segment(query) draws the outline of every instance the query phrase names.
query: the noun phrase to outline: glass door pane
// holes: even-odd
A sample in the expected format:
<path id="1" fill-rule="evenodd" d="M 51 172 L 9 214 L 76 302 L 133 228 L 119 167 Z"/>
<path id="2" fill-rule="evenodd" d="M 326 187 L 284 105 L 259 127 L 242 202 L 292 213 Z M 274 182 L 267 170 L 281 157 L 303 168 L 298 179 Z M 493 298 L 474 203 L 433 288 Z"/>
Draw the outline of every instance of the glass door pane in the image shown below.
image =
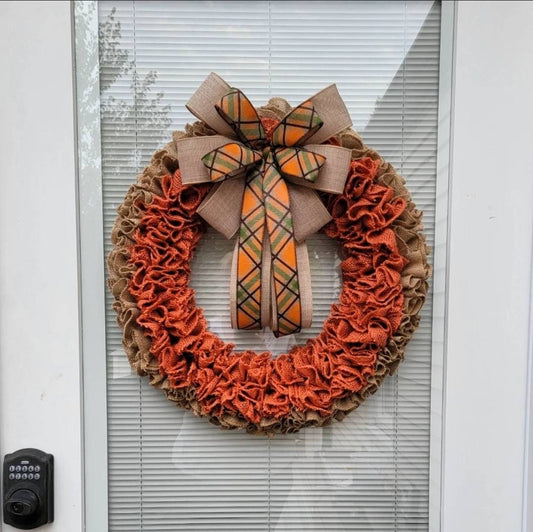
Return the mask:
<path id="1" fill-rule="evenodd" d="M 158 148 L 170 141 L 172 133 L 193 120 L 184 104 L 211 70 L 243 90 L 258 106 L 279 95 L 296 104 L 332 82 L 336 83 L 354 121 L 354 129 L 404 176 L 416 205 L 423 211 L 428 245 L 434 246 L 438 134 L 441 9 L 440 2 L 304 2 L 294 1 L 219 2 L 105 1 L 98 2 L 103 206 L 105 255 L 111 250 L 110 231 L 127 190 Z M 214 530 L 347 530 L 404 531 L 428 530 L 429 498 L 432 335 L 432 293 L 422 311 L 422 320 L 399 371 L 384 382 L 379 391 L 341 423 L 270 438 L 223 431 L 173 406 L 162 393 L 131 372 L 111 306 L 113 297 L 106 293 L 109 529 L 113 531 Z M 195 258 L 193 284 L 212 330 L 226 341 L 234 341 L 239 349 L 280 352 L 317 334 L 340 289 L 337 245 L 321 233 L 308 239 L 314 286 L 314 326 L 296 337 L 275 340 L 271 334 L 252 335 L 231 330 L 222 308 L 227 308 L 227 279 L 232 243 L 210 230 L 201 242 Z"/>

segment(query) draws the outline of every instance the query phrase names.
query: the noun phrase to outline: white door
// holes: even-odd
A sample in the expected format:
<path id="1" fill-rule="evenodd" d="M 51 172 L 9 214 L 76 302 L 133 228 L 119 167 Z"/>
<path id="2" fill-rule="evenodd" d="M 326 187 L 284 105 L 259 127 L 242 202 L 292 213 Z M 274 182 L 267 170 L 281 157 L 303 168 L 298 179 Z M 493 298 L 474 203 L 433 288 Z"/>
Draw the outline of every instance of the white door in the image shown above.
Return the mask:
<path id="1" fill-rule="evenodd" d="M 45 527 L 50 530 L 75 531 L 82 529 L 82 416 L 80 300 L 79 279 L 75 128 L 70 5 L 66 2 L 7 2 L 0 5 L 0 62 L 3 72 L 0 118 L 2 124 L 1 143 L 0 256 L 0 447 L 2 455 L 27 447 L 39 448 L 55 456 L 55 524 Z M 23 180 L 12 178 L 25 173 Z M 2 524 L 2 530 L 13 530 Z"/>
<path id="2" fill-rule="evenodd" d="M 447 289 L 436 293 L 434 307 L 448 310 L 432 317 L 442 335 L 433 339 L 434 355 L 440 345 L 446 348 L 444 409 L 421 423 L 405 415 L 395 420 L 396 425 L 415 423 L 418 431 L 429 425 L 436 443 L 425 442 L 415 460 L 427 461 L 405 470 L 407 462 L 395 460 L 392 504 L 371 496 L 366 507 L 357 486 L 373 480 L 372 466 L 362 476 L 346 467 L 346 450 L 333 433 L 308 431 L 299 440 L 263 442 L 236 435 L 220 436 L 217 429 L 168 406 L 157 393 L 128 375 L 114 346 L 115 338 L 108 335 L 106 375 L 103 329 L 103 254 L 96 249 L 104 239 L 92 201 L 101 202 L 102 192 L 82 149 L 79 191 L 83 200 L 77 213 L 70 4 L 66 3 L 9 3 L 1 6 L 2 72 L 9 72 L 9 82 L 2 85 L 2 162 L 0 286 L 1 453 L 29 446 L 42 448 L 56 456 L 56 521 L 48 530 L 81 530 L 84 521 L 88 530 L 176 530 L 176 515 L 182 519 L 181 529 L 216 530 L 230 514 L 233 528 L 254 529 L 354 529 L 354 523 L 366 523 L 366 530 L 440 530 L 517 530 L 522 527 L 527 358 L 531 224 L 531 181 L 523 168 L 531 167 L 531 134 L 522 116 L 531 116 L 531 105 L 525 98 L 531 88 L 533 71 L 519 52 L 532 48 L 526 25 L 533 9 L 526 4 L 457 5 L 452 120 L 452 189 L 440 232 L 448 237 L 435 252 L 438 261 L 434 282 Z M 352 466 L 371 464 L 352 427 L 377 427 L 376 416 L 390 412 L 389 399 L 402 402 L 401 381 L 391 382 L 369 407 L 345 426 L 349 445 L 360 445 Z M 123 13 L 123 33 L 139 39 L 166 15 L 157 15 L 158 3 L 124 2 L 119 7 L 126 13 L 131 6 L 137 21 Z M 501 174 L 491 160 L 502 145 L 492 127 L 511 139 L 520 158 L 502 154 L 509 187 L 501 187 Z M 222 474 L 219 461 L 232 457 L 236 447 L 242 457 L 242 473 Z M 241 24 L 260 16 L 262 4 L 275 22 L 279 2 L 252 4 Z M 425 6 L 421 3 L 396 5 L 405 19 L 404 40 L 415 23 L 408 17 Z M 428 485 L 421 499 L 397 486 L 413 472 L 413 489 Z M 433 364 L 433 406 L 442 398 L 438 364 Z M 79 75 L 85 65 L 78 63 L 78 97 L 89 97 L 98 87 L 83 84 Z M 199 441 L 213 442 L 221 454 L 189 447 Z M 446 115 L 439 116 L 440 139 L 446 144 Z M 385 465 L 383 452 L 376 452 L 376 476 Z M 215 480 L 227 481 L 228 497 L 224 499 Z M 90 151 L 92 138 L 80 136 L 77 143 Z M 195 4 L 181 3 L 182 12 L 194 15 Z M 507 371 L 518 376 L 507 385 L 501 376 Z M 144 66 L 141 52 L 136 67 L 150 69 L 150 56 Z M 430 485 L 422 472 L 438 478 L 438 485 Z M 430 42 L 425 39 L 420 53 L 431 53 Z M 433 191 L 436 197 L 450 193 L 444 186 Z M 122 425 L 127 420 L 133 431 L 126 436 Z M 323 485 L 315 500 L 317 478 L 322 478 Z M 391 452 L 401 457 L 403 448 L 392 445 Z M 104 1 L 99 7 L 104 17 L 110 5 Z M 88 57 L 98 43 L 87 41 Z M 444 18 L 443 35 L 454 20 Z M 494 294 L 491 306 L 486 295 L 491 286 Z M 419 401 L 420 408 L 429 416 L 428 404 Z M 353 508 L 369 513 L 364 521 Z M 84 353 L 82 382 L 81 375 L 81 341 Z M 82 308 L 79 285 L 83 285 L 84 304 Z M 440 85 L 439 98 L 449 98 Z M 471 226 L 478 240 L 464 229 Z M 506 272 L 505 283 L 494 285 Z M 416 368 L 416 349 L 410 359 Z M 423 354 L 418 367 L 425 368 Z"/>

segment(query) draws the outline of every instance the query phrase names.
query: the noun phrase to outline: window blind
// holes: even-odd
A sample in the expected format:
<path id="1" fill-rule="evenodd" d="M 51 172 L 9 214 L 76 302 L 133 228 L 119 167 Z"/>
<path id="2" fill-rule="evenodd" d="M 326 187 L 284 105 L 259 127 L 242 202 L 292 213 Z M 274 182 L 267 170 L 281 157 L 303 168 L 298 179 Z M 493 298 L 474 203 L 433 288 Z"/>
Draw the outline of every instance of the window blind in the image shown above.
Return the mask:
<path id="1" fill-rule="evenodd" d="M 335 82 L 365 143 L 378 150 L 404 177 L 418 207 L 423 210 L 428 245 L 434 245 L 440 21 L 439 2 L 308 2 L 292 1 L 218 2 L 106 1 L 98 2 L 100 65 L 103 196 L 106 255 L 110 250 L 110 230 L 125 192 L 157 148 L 170 140 L 172 131 L 194 120 L 183 105 L 211 70 L 244 91 L 257 106 L 277 95 L 296 105 L 329 83 Z M 423 309 L 421 324 L 395 377 L 389 377 L 379 391 L 341 423 L 271 439 L 220 430 L 169 403 L 161 392 L 130 372 L 108 293 L 106 318 L 107 344 L 109 523 L 110 531 L 247 530 L 415 531 L 428 529 L 432 294 Z M 201 242 L 195 258 L 192 282 L 212 330 L 241 349 L 268 350 L 278 353 L 317 334 L 340 290 L 339 258 L 336 244 L 320 233 L 309 239 L 314 298 L 314 327 L 294 337 L 276 339 L 269 333 L 235 332 L 229 326 L 227 287 L 232 244 L 211 230 Z"/>

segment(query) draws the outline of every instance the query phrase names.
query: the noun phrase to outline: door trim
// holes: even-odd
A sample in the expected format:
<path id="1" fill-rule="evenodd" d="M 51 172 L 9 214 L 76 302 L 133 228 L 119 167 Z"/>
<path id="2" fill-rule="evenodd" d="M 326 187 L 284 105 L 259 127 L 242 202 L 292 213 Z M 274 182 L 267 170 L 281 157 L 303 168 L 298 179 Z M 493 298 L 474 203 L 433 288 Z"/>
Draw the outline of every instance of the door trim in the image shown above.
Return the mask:
<path id="1" fill-rule="evenodd" d="M 102 179 L 101 164 L 99 61 L 98 42 L 98 7 L 96 1 L 71 2 L 73 30 L 75 45 L 75 68 L 77 113 L 78 199 L 78 211 L 80 235 L 81 309 L 82 364 L 83 378 L 82 388 L 83 420 L 84 506 L 85 529 L 89 532 L 108 532 L 108 482 L 107 419 L 106 344 L 105 306 L 105 290 L 95 289 L 102 286 L 102 281 L 106 278 L 104 248 Z"/>
<path id="2" fill-rule="evenodd" d="M 81 240 L 81 268 L 83 344 L 83 372 L 85 464 L 85 524 L 87 532 L 108 532 L 107 470 L 107 429 L 105 313 L 105 290 L 94 290 L 106 276 L 103 235 L 102 175 L 101 168 L 100 135 L 99 105 L 98 22 L 97 3 L 92 0 L 73 3 L 73 19 L 76 43 L 76 77 L 77 85 L 79 157 L 79 209 Z M 443 450 L 443 422 L 446 321 L 448 236 L 450 147 L 453 55 L 455 30 L 455 3 L 446 1 L 442 3 L 441 22 L 441 44 L 439 94 L 439 111 L 437 169 L 437 188 L 434 261 L 437 266 L 433 274 L 433 294 L 431 402 L 429 496 L 429 531 L 436 532 L 441 530 L 442 508 Z M 81 143 L 87 138 L 94 139 L 88 146 Z"/>

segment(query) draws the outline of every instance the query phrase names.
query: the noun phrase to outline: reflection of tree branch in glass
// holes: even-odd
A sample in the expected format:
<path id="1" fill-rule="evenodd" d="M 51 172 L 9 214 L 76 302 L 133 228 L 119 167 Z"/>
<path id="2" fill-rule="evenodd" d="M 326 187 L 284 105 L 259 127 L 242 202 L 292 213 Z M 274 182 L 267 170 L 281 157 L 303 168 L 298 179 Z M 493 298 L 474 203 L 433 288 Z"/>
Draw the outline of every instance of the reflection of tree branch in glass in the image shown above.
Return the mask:
<path id="1" fill-rule="evenodd" d="M 139 73 L 141 69 L 137 64 L 135 55 L 131 60 L 128 50 L 120 47 L 122 37 L 121 24 L 116 18 L 116 8 L 113 8 L 104 21 L 99 23 L 99 49 L 102 131 L 111 130 L 114 136 L 130 138 L 121 147 L 120 158 L 115 158 L 109 170 L 116 174 L 122 168 L 127 167 L 138 171 L 148 163 L 152 154 L 168 135 L 168 128 L 171 122 L 169 115 L 171 108 L 169 104 L 163 106 L 161 102 L 164 97 L 164 91 L 153 93 L 159 74 L 153 69 L 147 71 L 144 75 Z M 129 92 L 120 99 L 107 93 L 112 85 L 129 79 Z M 114 124 L 112 128 L 104 127 L 110 123 Z"/>

